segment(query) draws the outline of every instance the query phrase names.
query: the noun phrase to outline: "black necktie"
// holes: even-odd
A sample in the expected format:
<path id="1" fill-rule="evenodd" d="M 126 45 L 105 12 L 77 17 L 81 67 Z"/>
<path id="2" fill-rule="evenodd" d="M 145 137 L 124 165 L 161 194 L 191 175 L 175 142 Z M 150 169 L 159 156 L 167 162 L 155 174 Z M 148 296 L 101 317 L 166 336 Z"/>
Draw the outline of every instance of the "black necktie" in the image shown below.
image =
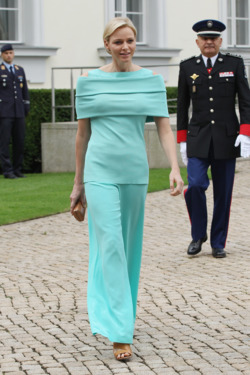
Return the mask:
<path id="1" fill-rule="evenodd" d="M 13 79 L 15 78 L 15 75 L 13 70 L 13 66 L 10 66 L 10 72 Z"/>
<path id="2" fill-rule="evenodd" d="M 208 58 L 207 61 L 207 67 L 208 69 L 212 68 L 211 58 Z"/>

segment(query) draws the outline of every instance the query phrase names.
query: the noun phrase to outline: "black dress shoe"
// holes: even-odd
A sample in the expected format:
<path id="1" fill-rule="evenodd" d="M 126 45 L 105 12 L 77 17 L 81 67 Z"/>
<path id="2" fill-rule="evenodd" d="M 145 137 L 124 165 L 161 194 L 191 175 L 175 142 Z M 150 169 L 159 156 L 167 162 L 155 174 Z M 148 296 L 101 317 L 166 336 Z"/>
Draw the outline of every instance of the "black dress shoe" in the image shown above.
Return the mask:
<path id="1" fill-rule="evenodd" d="M 8 179 L 17 179 L 18 177 L 13 173 L 7 173 L 9 174 L 5 174 L 4 177 Z"/>
<path id="2" fill-rule="evenodd" d="M 27 177 L 20 172 L 18 171 L 14 173 L 16 177 L 20 178 L 24 178 Z"/>
<path id="3" fill-rule="evenodd" d="M 226 257 L 226 253 L 224 249 L 225 248 L 212 248 L 212 253 L 213 257 L 218 258 L 222 258 Z"/>
<path id="4" fill-rule="evenodd" d="M 205 237 L 200 239 L 196 241 L 192 240 L 188 248 L 187 253 L 189 255 L 194 255 L 198 254 L 201 250 L 202 248 L 202 244 L 207 241 L 207 235 L 205 235 Z"/>

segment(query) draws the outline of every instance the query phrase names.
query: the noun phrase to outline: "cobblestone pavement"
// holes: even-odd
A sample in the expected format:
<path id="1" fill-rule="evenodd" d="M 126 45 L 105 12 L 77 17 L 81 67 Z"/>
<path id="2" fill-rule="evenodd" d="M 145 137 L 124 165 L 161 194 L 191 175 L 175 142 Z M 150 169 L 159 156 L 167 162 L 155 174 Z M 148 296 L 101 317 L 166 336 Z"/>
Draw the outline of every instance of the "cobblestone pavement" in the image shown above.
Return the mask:
<path id="1" fill-rule="evenodd" d="M 77 223 L 68 213 L 11 225 L 0 227 L 0 373 L 11 375 L 35 375 L 40 374 L 63 375 L 123 375 L 127 374 L 144 375 L 197 375 L 211 375 L 224 374 L 229 375 L 250 374 L 250 236 L 249 232 L 250 212 L 250 161 L 238 161 L 227 248 L 228 257 L 224 259 L 213 259 L 208 242 L 204 244 L 202 252 L 196 257 L 189 259 L 185 251 L 190 240 L 190 225 L 183 198 L 171 198 L 168 191 L 148 194 L 146 206 L 145 238 L 138 307 L 138 317 L 136 322 L 133 359 L 126 363 L 114 361 L 110 343 L 105 338 L 92 336 L 89 328 L 86 303 L 88 249 L 87 223 Z M 212 187 L 208 188 L 209 217 L 211 220 L 211 209 Z"/>

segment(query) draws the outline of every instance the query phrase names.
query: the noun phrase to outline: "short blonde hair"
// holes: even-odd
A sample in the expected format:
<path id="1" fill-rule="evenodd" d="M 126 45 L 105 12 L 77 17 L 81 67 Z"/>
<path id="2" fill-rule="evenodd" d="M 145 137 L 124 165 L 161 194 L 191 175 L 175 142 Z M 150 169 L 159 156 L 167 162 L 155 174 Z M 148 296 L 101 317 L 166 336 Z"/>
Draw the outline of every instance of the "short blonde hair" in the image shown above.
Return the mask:
<path id="1" fill-rule="evenodd" d="M 110 37 L 118 28 L 125 27 L 130 27 L 133 31 L 136 38 L 137 32 L 136 28 L 133 23 L 129 18 L 125 17 L 115 17 L 110 20 L 105 27 L 103 35 L 103 40 L 105 40 L 108 42 Z"/>

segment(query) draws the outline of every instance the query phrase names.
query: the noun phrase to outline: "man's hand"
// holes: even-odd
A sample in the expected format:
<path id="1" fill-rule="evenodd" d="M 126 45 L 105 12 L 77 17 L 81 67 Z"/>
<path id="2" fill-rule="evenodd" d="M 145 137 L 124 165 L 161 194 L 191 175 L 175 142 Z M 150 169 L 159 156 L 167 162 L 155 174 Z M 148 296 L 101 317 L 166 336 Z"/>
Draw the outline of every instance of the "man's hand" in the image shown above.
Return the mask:
<path id="1" fill-rule="evenodd" d="M 241 149 L 241 156 L 244 158 L 250 157 L 250 136 L 245 136 L 247 135 L 239 134 L 236 139 L 235 144 L 234 146 L 237 147 L 240 145 Z"/>
<path id="2" fill-rule="evenodd" d="M 187 149 L 187 145 L 186 142 L 180 142 L 180 151 L 182 160 L 185 166 L 187 166 L 188 161 L 186 147 Z"/>

